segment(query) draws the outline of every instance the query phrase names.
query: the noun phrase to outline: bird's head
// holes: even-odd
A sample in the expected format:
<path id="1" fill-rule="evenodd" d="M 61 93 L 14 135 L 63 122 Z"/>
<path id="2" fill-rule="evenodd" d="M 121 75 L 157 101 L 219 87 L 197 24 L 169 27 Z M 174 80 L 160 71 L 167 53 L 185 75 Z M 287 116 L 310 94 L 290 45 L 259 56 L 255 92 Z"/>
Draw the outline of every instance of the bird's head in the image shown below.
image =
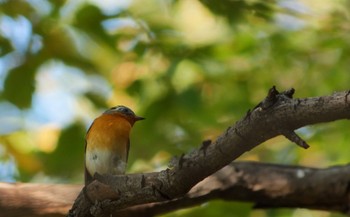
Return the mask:
<path id="1" fill-rule="evenodd" d="M 144 120 L 145 118 L 138 116 L 129 108 L 125 106 L 121 105 L 119 105 L 114 107 L 113 107 L 105 111 L 103 114 L 112 115 L 118 115 L 123 117 L 130 122 L 131 126 L 132 125 L 137 121 Z"/>

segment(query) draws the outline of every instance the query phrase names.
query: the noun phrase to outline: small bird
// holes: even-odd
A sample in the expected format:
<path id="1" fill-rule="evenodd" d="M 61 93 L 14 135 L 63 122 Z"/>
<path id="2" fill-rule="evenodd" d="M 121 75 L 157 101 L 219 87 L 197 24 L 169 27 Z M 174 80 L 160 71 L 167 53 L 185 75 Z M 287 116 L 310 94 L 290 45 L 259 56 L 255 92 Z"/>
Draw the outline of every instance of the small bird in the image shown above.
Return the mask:
<path id="1" fill-rule="evenodd" d="M 116 175 L 125 173 L 130 145 L 130 132 L 132 127 L 136 121 L 145 119 L 136 115 L 132 110 L 125 106 L 119 105 L 120 106 L 113 107 L 107 110 L 100 116 L 95 119 L 87 132 L 85 150 L 85 187 L 94 180 L 94 174 L 97 173 L 101 175 L 106 174 Z"/>

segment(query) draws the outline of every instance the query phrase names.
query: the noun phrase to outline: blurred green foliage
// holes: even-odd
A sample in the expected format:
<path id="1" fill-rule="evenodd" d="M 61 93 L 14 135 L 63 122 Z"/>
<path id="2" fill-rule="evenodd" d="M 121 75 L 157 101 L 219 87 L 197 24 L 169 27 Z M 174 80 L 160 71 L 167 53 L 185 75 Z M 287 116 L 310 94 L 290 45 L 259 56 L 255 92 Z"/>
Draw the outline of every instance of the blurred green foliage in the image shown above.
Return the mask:
<path id="1" fill-rule="evenodd" d="M 350 89 L 350 40 L 349 3 L 344 1 L 269 0 L 216 1 L 210 0 L 146 1 L 115 1 L 112 6 L 102 1 L 86 1 L 2 0 L 0 4 L 0 118 L 0 164 L 3 169 L 0 175 L 1 180 L 61 182 L 81 183 L 83 171 L 84 135 L 89 124 L 106 108 L 119 104 L 125 104 L 147 119 L 137 124 L 132 133 L 129 172 L 163 169 L 172 155 L 178 155 L 200 145 L 202 140 L 215 138 L 261 100 L 273 84 L 281 90 L 295 87 L 297 97 L 307 97 L 330 94 L 334 91 Z M 275 138 L 258 147 L 240 158 L 244 159 L 285 164 L 297 164 L 320 167 L 348 163 L 349 152 L 345 151 L 349 145 L 350 137 L 345 131 L 350 128 L 348 120 L 300 129 L 300 133 L 312 146 L 308 151 L 301 150 L 282 137 Z M 318 214 L 310 211 L 270 211 L 266 212 L 250 211 L 251 206 L 215 201 L 197 208 L 173 213 L 168 216 L 298 216 Z"/>

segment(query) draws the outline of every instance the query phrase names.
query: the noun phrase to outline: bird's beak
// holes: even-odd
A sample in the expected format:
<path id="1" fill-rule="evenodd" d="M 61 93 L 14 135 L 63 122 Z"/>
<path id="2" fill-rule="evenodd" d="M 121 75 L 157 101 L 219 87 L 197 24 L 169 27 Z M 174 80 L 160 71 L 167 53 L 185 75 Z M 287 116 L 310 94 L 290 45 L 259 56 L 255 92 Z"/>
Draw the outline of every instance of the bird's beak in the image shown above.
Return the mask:
<path id="1" fill-rule="evenodd" d="M 139 116 L 135 116 L 134 118 L 136 123 L 136 121 L 144 120 L 145 118 Z"/>

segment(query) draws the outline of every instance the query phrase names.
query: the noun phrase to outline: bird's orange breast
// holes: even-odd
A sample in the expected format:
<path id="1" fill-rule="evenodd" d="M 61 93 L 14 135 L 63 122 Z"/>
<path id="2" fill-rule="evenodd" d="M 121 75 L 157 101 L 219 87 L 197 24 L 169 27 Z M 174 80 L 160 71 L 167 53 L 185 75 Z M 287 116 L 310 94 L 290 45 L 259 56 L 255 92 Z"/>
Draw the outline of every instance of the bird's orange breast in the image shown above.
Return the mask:
<path id="1" fill-rule="evenodd" d="M 105 114 L 95 119 L 86 137 L 87 144 L 87 148 L 98 148 L 112 150 L 122 153 L 117 150 L 125 149 L 129 139 L 129 135 L 131 130 L 131 125 L 126 119 L 121 116 L 115 115 L 105 115 Z"/>

